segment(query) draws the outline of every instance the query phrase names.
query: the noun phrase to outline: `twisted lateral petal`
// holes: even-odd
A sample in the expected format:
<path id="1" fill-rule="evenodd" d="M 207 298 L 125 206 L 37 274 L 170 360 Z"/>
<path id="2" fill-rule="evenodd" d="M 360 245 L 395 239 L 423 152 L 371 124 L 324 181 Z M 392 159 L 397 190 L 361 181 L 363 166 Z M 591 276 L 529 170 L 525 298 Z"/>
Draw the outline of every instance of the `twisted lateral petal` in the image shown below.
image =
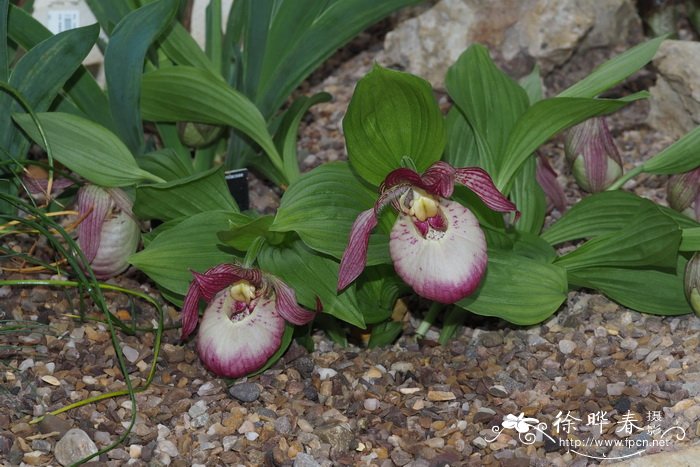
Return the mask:
<path id="1" fill-rule="evenodd" d="M 238 378 L 258 369 L 276 352 L 280 345 L 285 326 L 284 320 L 275 309 L 274 299 L 261 299 L 251 313 L 236 320 L 235 302 L 227 291 L 222 291 L 213 300 L 204 313 L 200 327 L 197 342 L 198 353 L 202 361 L 207 368 L 218 375 L 233 378 Z"/>
<path id="2" fill-rule="evenodd" d="M 377 224 L 377 218 L 374 207 L 359 214 L 352 226 L 348 245 L 345 250 L 340 264 L 338 282 L 338 291 L 344 289 L 360 275 L 365 267 L 370 234 Z"/>
<path id="3" fill-rule="evenodd" d="M 536 179 L 546 195 L 551 208 L 552 205 L 562 214 L 566 209 L 566 196 L 561 186 L 557 180 L 557 175 L 545 156 L 539 155 L 537 159 Z"/>
<path id="4" fill-rule="evenodd" d="M 79 190 L 77 198 L 77 204 L 78 210 L 81 216 L 85 216 L 82 222 L 78 226 L 77 232 L 78 236 L 78 243 L 88 262 L 92 262 L 96 255 L 100 245 L 101 234 L 103 225 L 107 216 L 112 210 L 114 203 L 108 192 L 101 188 L 95 185 L 85 185 Z"/>
<path id="5" fill-rule="evenodd" d="M 456 169 L 446 162 L 439 161 L 430 166 L 424 173 L 421 178 L 421 184 L 418 186 L 433 194 L 444 198 L 448 198 L 453 194 Z"/>
<path id="6" fill-rule="evenodd" d="M 401 214 L 391 231 L 390 252 L 397 274 L 420 295 L 426 298 L 443 303 L 453 303 L 472 293 L 478 286 L 487 265 L 486 241 L 477 219 L 469 210 L 456 202 L 442 199 L 440 205 L 447 222 L 447 229 L 443 232 L 430 232 L 425 239 L 417 229 L 411 217 Z"/>
<path id="7" fill-rule="evenodd" d="M 315 313 L 305 309 L 298 305 L 294 290 L 278 278 L 270 276 L 266 277 L 271 283 L 276 295 L 276 304 L 277 312 L 287 321 L 296 325 L 304 325 L 311 321 L 315 317 Z M 319 308 L 317 312 L 321 311 Z"/>
<path id="8" fill-rule="evenodd" d="M 460 168 L 455 169 L 456 175 L 454 180 L 470 189 L 491 209 L 498 212 L 507 212 L 516 211 L 516 219 L 519 215 L 516 206 L 503 195 L 494 184 L 491 178 L 487 172 L 480 168 L 474 167 Z"/>
<path id="9" fill-rule="evenodd" d="M 196 281 L 194 279 L 190 284 L 182 308 L 182 317 L 181 340 L 184 340 L 193 332 L 197 325 L 199 317 L 199 312 L 198 307 L 200 299 L 202 299 L 202 295 L 199 287 Z"/>
<path id="10" fill-rule="evenodd" d="M 196 283 L 202 298 L 208 302 L 220 291 L 235 282 L 241 280 L 247 280 L 257 287 L 261 285 L 261 276 L 260 272 L 256 270 L 243 268 L 230 264 L 220 264 L 209 269 L 202 274 L 192 271 L 193 277 L 193 283 Z"/>
<path id="11" fill-rule="evenodd" d="M 398 185 L 409 185 L 420 186 L 422 182 L 419 174 L 412 170 L 407 168 L 399 168 L 390 172 L 380 186 L 380 192 Z"/>

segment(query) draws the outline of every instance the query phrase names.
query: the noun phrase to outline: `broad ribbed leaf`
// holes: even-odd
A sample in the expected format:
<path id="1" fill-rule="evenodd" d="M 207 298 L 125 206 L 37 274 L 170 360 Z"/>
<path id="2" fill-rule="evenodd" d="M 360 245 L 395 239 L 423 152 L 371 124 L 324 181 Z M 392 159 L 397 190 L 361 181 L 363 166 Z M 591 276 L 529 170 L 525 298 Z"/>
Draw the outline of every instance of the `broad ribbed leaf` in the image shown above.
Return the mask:
<path id="1" fill-rule="evenodd" d="M 221 250 L 218 246 L 217 232 L 228 229 L 231 223 L 243 223 L 249 221 L 248 217 L 234 212 L 220 211 L 209 211 L 200 213 L 185 219 L 177 225 L 163 232 L 152 240 L 145 249 L 129 257 L 129 263 L 133 265 L 145 273 L 160 286 L 175 293 L 184 295 L 192 278 L 191 271 L 203 272 L 216 265 L 232 261 L 233 257 Z"/>
<path id="2" fill-rule="evenodd" d="M 477 292 L 455 304 L 460 307 L 479 315 L 498 317 L 519 325 L 527 325 L 539 323 L 553 314 L 566 299 L 568 288 L 565 269 L 553 264 L 547 264 L 520 256 L 512 252 L 490 250 L 487 270 Z"/>
<path id="3" fill-rule="evenodd" d="M 150 46 L 172 21 L 178 8 L 178 0 L 157 0 L 127 14 L 114 29 L 105 52 L 104 67 L 111 112 L 114 119 L 117 132 L 133 153 L 140 154 L 144 151 L 143 128 L 139 107 L 141 79 L 146 51 Z"/>
<path id="4" fill-rule="evenodd" d="M 202 50 L 194 39 L 180 23 L 176 22 L 162 41 L 161 48 L 172 61 L 176 64 L 190 66 L 208 71 L 214 75 L 219 75 L 220 71 L 216 68 L 212 62 Z"/>
<path id="5" fill-rule="evenodd" d="M 367 324 L 372 324 L 379 323 L 391 317 L 396 301 L 400 294 L 408 292 L 410 290 L 398 276 L 391 265 L 381 265 L 379 266 L 366 268 L 364 272 L 357 282 L 357 297 L 359 305 L 363 312 L 364 319 Z"/>
<path id="6" fill-rule="evenodd" d="M 525 91 L 528 97 L 529 103 L 531 105 L 543 99 L 543 84 L 538 65 L 535 65 L 531 73 L 520 79 L 518 83 Z"/>
<path id="7" fill-rule="evenodd" d="M 700 166 L 700 126 L 699 126 L 643 164 L 643 170 L 648 173 L 661 174 L 670 174 L 686 172 L 694 169 Z"/>
<path id="8" fill-rule="evenodd" d="M 585 78 L 560 93 L 558 97 L 579 97 L 592 98 L 621 82 L 628 77 L 651 61 L 661 43 L 667 37 L 661 36 L 638 45 L 615 57 L 599 66 Z"/>
<path id="9" fill-rule="evenodd" d="M 256 218 L 245 224 L 232 226 L 229 230 L 217 233 L 220 241 L 240 251 L 248 251 L 257 238 L 261 237 L 273 244 L 281 243 L 284 234 L 269 231 L 274 219 L 274 215 L 267 215 Z"/>
<path id="10" fill-rule="evenodd" d="M 0 81 L 7 82 L 9 77 L 9 50 L 7 38 L 8 32 L 9 0 L 0 0 L 0 38 L 3 38 L 0 42 Z"/>
<path id="11" fill-rule="evenodd" d="M 573 285 L 589 288 L 600 291 L 611 299 L 627 307 L 641 312 L 667 316 L 687 314 L 692 312 L 684 293 L 684 286 L 683 273 L 670 273 L 649 269 L 628 269 L 605 267 L 587 268 L 569 273 L 569 280 Z"/>
<path id="12" fill-rule="evenodd" d="M 136 215 L 143 219 L 159 219 L 165 221 L 185 216 L 191 216 L 204 211 L 217 211 L 238 212 L 238 208 L 228 189 L 223 174 L 223 168 L 215 167 L 210 170 L 165 183 L 144 185 L 137 187 L 134 208 Z"/>
<path id="13" fill-rule="evenodd" d="M 296 240 L 291 245 L 284 247 L 277 247 L 266 244 L 261 251 L 257 259 L 261 269 L 278 276 L 295 290 L 299 303 L 310 309 L 316 309 L 316 298 L 321 300 L 323 307 L 323 311 L 362 329 L 366 326 L 356 298 L 354 286 L 349 287 L 339 294 L 336 292 L 339 263 L 308 248 L 300 240 Z"/>
<path id="14" fill-rule="evenodd" d="M 477 135 L 477 140 L 482 140 L 488 148 L 486 152 L 491 160 L 484 160 L 484 154 L 482 158 L 483 166 L 489 172 L 500 169 L 503 163 L 504 151 L 509 136 L 517 120 L 525 111 L 529 104 L 527 95 L 523 89 L 496 66 L 490 58 L 488 50 L 480 44 L 474 44 L 467 49 L 447 71 L 445 82 L 448 92 Z"/>
<path id="15" fill-rule="evenodd" d="M 687 228 L 683 229 L 682 234 L 682 239 L 680 247 L 679 246 L 680 251 L 700 251 L 700 227 L 695 227 L 691 228 Z"/>
<path id="16" fill-rule="evenodd" d="M 296 183 L 292 184 L 284 195 L 271 230 L 281 232 L 295 231 L 308 246 L 320 252 L 328 254 L 340 259 L 347 245 L 351 227 L 359 213 L 374 206 L 377 196 L 373 191 L 365 187 L 353 173 L 346 162 L 338 162 L 323 165 L 302 176 Z M 368 253 L 368 265 L 390 263 L 388 237 L 379 226 L 371 236 Z M 390 224 L 384 220 L 384 232 L 388 231 Z"/>
<path id="17" fill-rule="evenodd" d="M 645 208 L 655 204 L 630 192 L 616 191 L 603 192 L 592 195 L 583 199 L 569 210 L 547 230 L 542 233 L 542 238 L 553 245 L 569 241 L 598 236 L 617 231 L 623 228 Z M 680 228 L 691 228 L 699 224 L 687 217 L 668 208 L 655 206 L 674 221 Z"/>
<path id="18" fill-rule="evenodd" d="M 130 2 L 129 0 L 111 0 L 107 1 L 101 0 L 85 0 L 91 11 L 100 24 L 103 30 L 109 35 L 110 35 L 117 24 L 131 11 Z"/>
<path id="19" fill-rule="evenodd" d="M 505 151 L 505 159 L 501 171 L 494 176 L 497 187 L 501 189 L 510 186 L 513 177 L 518 171 L 527 158 L 531 156 L 537 148 L 559 132 L 594 116 L 612 113 L 630 102 L 629 98 L 616 100 L 605 99 L 569 98 L 552 98 L 539 101 L 527 109 L 514 126 Z M 644 94 L 638 94 L 633 97 L 642 98 Z"/>
<path id="20" fill-rule="evenodd" d="M 449 110 L 446 120 L 447 140 L 443 160 L 449 163 L 454 167 L 461 167 L 482 166 L 481 158 L 479 153 L 478 146 L 474 132 L 464 116 L 456 106 Z"/>
<path id="21" fill-rule="evenodd" d="M 366 28 L 399 8 L 417 3 L 419 0 L 340 0 L 326 3 L 326 8 L 313 21 L 311 25 L 303 30 L 293 30 L 292 40 L 286 42 L 284 37 L 275 40 L 277 31 L 270 31 L 271 44 L 265 56 L 265 65 L 259 81 L 256 101 L 264 115 L 270 116 L 281 106 L 288 97 L 305 79 L 314 70 L 340 47 Z M 296 37 L 301 34 L 294 42 L 293 37 Z"/>
<path id="22" fill-rule="evenodd" d="M 593 238 L 582 245 L 575 250 L 559 258 L 555 263 L 569 271 L 574 271 L 586 268 L 603 266 L 607 267 L 646 268 L 652 267 L 665 268 L 675 268 L 678 249 L 681 239 L 681 231 L 676 223 L 653 204 L 653 202 L 637 211 L 636 215 L 620 230 Z"/>
<path id="23" fill-rule="evenodd" d="M 526 232 L 534 234 L 538 234 L 542 229 L 547 209 L 547 202 L 544 192 L 538 182 L 536 177 L 537 161 L 535 157 L 531 157 L 525 161 L 520 172 L 515 176 L 512 190 L 510 194 L 511 201 L 514 203 L 521 214 L 520 217 L 514 224 L 515 229 L 520 232 Z"/>
<path id="24" fill-rule="evenodd" d="M 105 187 L 121 187 L 143 182 L 163 182 L 162 179 L 140 168 L 130 152 L 117 136 L 105 128 L 89 120 L 70 114 L 55 112 L 37 114 L 53 153 L 53 157 L 71 170 L 97 185 Z M 16 114 L 12 117 L 34 141 L 43 147 L 43 143 L 37 127 L 28 114 Z"/>
<path id="25" fill-rule="evenodd" d="M 69 98 L 80 110 L 92 120 L 109 129 L 113 129 L 113 122 L 109 111 L 108 102 L 105 94 L 88 70 L 80 65 L 70 81 L 70 85 L 66 91 Z M 11 5 L 10 10 L 8 29 L 9 38 L 26 50 L 30 50 L 39 43 L 53 36 L 51 32 L 24 10 Z"/>
<path id="26" fill-rule="evenodd" d="M 171 181 L 185 178 L 194 174 L 194 172 L 191 161 L 183 159 L 175 150 L 168 147 L 164 149 L 146 154 L 138 158 L 137 164 L 143 169 L 161 178 L 166 181 Z"/>
<path id="27" fill-rule="evenodd" d="M 416 76 L 375 66 L 373 70 L 358 82 L 343 122 L 343 127 L 350 161 L 355 171 L 363 178 L 374 185 L 379 185 L 392 170 L 401 167 L 401 159 L 407 156 L 411 158 L 419 172 L 423 172 L 433 163 L 440 159 L 446 142 L 444 120 L 428 82 Z"/>
<path id="28" fill-rule="evenodd" d="M 243 95 L 229 87 L 223 80 L 212 75 L 206 71 L 184 66 L 179 66 L 160 69 L 143 75 L 141 103 L 142 116 L 145 120 L 170 122 L 185 121 L 228 125 L 243 132 L 261 146 L 280 173 L 284 173 L 282 161 L 268 132 L 266 122 L 254 104 Z"/>
<path id="29" fill-rule="evenodd" d="M 35 112 L 42 112 L 47 110 L 56 97 L 59 91 L 80 65 L 95 42 L 99 29 L 96 24 L 63 32 L 48 38 L 35 46 L 19 59 L 12 71 L 8 83 L 15 88 Z M 10 154 L 17 156 L 24 155 L 28 144 L 24 136 L 17 132 L 11 121 L 11 113 L 27 111 L 18 103 L 13 101 L 4 91 L 0 97 L 0 106 L 5 110 L 0 113 L 0 129 L 2 136 L 0 143 Z"/>

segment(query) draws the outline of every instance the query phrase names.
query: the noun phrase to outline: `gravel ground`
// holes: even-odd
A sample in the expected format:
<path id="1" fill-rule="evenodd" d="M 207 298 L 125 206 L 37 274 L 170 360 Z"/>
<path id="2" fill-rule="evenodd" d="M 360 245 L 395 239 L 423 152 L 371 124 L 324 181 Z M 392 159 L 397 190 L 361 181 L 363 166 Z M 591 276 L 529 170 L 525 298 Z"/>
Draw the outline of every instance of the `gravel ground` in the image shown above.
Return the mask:
<path id="1" fill-rule="evenodd" d="M 594 458 L 620 458 L 643 449 L 621 446 L 573 447 L 577 441 L 615 439 L 643 446 L 670 428 L 666 446 L 647 447 L 645 454 L 697 445 L 700 438 L 700 320 L 693 315 L 666 319 L 632 312 L 599 295 L 572 291 L 559 313 L 538 327 L 517 327 L 501 321 L 473 316 L 463 333 L 446 346 L 437 346 L 437 331 L 433 328 L 422 341 L 415 338 L 421 311 L 412 303 L 403 319 L 404 334 L 393 346 L 369 350 L 354 343 L 342 349 L 317 333 L 313 354 L 295 345 L 280 363 L 260 376 L 232 384 L 211 375 L 199 364 L 192 342 L 180 346 L 178 329 L 166 331 L 155 379 L 147 390 L 137 395 L 138 412 L 136 426 L 123 445 L 91 465 L 141 465 L 396 466 L 496 465 L 513 466 L 586 465 L 600 462 Z M 1 287 L 0 319 L 25 319 L 45 325 L 33 333 L 1 335 L 0 348 L 0 464 L 51 465 L 91 439 L 99 448 L 112 443 L 128 424 L 132 404 L 124 397 L 105 400 L 29 425 L 32 418 L 85 398 L 124 388 L 106 327 L 98 322 L 80 322 L 65 315 L 78 312 L 80 304 L 75 290 Z M 346 157 L 342 137 L 341 120 L 356 81 L 381 57 L 375 46 L 349 58 L 309 87 L 310 91 L 324 90 L 334 95 L 334 102 L 316 106 L 305 121 L 300 142 L 304 169 Z M 629 169 L 671 142 L 643 125 L 646 105 L 638 102 L 609 121 Z M 120 336 L 132 379 L 137 387 L 146 379 L 153 356 L 154 335 L 142 332 L 136 336 Z M 147 327 L 155 318 L 154 310 L 142 303 L 132 304 L 124 295 L 106 293 L 110 310 Z M 642 177 L 625 187 L 663 203 L 663 177 Z M 546 425 L 521 434 L 511 427 L 499 429 L 505 416 L 522 414 Z M 116 279 L 115 284 L 157 295 L 149 281 L 134 270 Z M 276 193 L 254 179 L 252 206 L 268 209 L 278 201 Z M 562 141 L 558 138 L 542 150 L 563 170 Z M 562 175 L 571 203 L 581 196 L 577 189 Z M 167 324 L 179 322 L 177 310 L 166 306 Z M 578 418 L 566 434 L 566 414 Z M 87 307 L 87 316 L 99 318 L 98 311 Z M 6 271 L 1 277 L 9 279 L 23 277 Z M 635 423 L 627 434 L 625 420 Z M 670 437 L 683 431 L 683 440 Z M 592 413 L 601 417 L 588 424 Z M 440 96 L 441 105 L 448 106 L 445 96 Z"/>

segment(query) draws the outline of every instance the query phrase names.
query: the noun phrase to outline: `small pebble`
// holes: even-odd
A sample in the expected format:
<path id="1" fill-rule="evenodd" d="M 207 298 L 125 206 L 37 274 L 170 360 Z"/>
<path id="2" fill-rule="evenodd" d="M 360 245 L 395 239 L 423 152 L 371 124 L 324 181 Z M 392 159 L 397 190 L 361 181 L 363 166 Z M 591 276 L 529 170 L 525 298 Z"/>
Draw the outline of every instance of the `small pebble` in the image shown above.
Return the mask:
<path id="1" fill-rule="evenodd" d="M 123 345 L 122 347 L 122 351 L 124 355 L 124 356 L 130 363 L 134 363 L 138 360 L 139 356 L 139 351 L 127 345 Z"/>
<path id="2" fill-rule="evenodd" d="M 70 465 L 98 451 L 98 448 L 85 431 L 77 428 L 73 428 L 68 431 L 56 444 L 54 448 L 54 455 L 57 461 L 64 466 Z"/>
<path id="3" fill-rule="evenodd" d="M 363 405 L 365 409 L 369 411 L 373 411 L 377 409 L 379 407 L 379 403 L 378 399 L 374 398 L 367 398 L 369 399 L 365 399 Z"/>
<path id="4" fill-rule="evenodd" d="M 242 402 L 252 402 L 258 399 L 260 395 L 260 388 L 254 383 L 247 382 L 233 385 L 229 390 L 229 394 L 234 398 Z"/>
<path id="5" fill-rule="evenodd" d="M 428 400 L 433 401 L 446 401 L 455 400 L 456 398 L 455 394 L 451 392 L 447 391 L 428 391 Z"/>
<path id="6" fill-rule="evenodd" d="M 476 447 L 480 449 L 484 449 L 488 446 L 488 442 L 482 437 L 480 436 L 475 438 L 472 442 L 472 444 Z"/>
<path id="7" fill-rule="evenodd" d="M 317 372 L 318 372 L 320 380 L 323 381 L 330 379 L 337 375 L 337 371 L 331 368 L 318 368 Z"/>
<path id="8" fill-rule="evenodd" d="M 566 339 L 563 339 L 559 341 L 559 348 L 562 353 L 566 355 L 567 355 L 571 353 L 577 348 L 577 344 L 574 342 L 570 340 Z"/>
<path id="9" fill-rule="evenodd" d="M 500 385 L 494 385 L 489 388 L 488 391 L 492 396 L 499 398 L 504 398 L 508 396 L 508 392 L 504 386 Z"/>
<path id="10" fill-rule="evenodd" d="M 208 381 L 201 385 L 196 393 L 200 396 L 206 396 L 213 395 L 219 392 L 220 386 L 212 381 Z"/>
<path id="11" fill-rule="evenodd" d="M 41 377 L 42 381 L 43 381 L 53 386 L 60 386 L 60 381 L 55 377 L 51 375 L 46 375 Z"/>
<path id="12" fill-rule="evenodd" d="M 304 453 L 299 452 L 295 457 L 293 467 L 322 467 L 311 455 Z"/>

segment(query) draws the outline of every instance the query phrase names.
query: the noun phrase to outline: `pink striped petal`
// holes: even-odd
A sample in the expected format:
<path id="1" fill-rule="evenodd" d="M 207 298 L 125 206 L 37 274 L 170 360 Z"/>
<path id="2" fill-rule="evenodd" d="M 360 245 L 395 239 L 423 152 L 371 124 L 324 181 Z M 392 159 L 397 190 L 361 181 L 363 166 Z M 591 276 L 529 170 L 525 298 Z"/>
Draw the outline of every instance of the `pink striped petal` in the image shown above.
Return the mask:
<path id="1" fill-rule="evenodd" d="M 426 298 L 443 303 L 453 303 L 465 297 L 474 291 L 479 284 L 487 265 L 486 241 L 477 219 L 468 209 L 456 202 L 442 199 L 440 205 L 447 222 L 447 228 L 442 236 L 437 232 L 430 232 L 427 239 L 421 235 L 415 226 L 411 217 L 401 214 L 392 228 L 390 244 L 390 252 L 397 274 L 419 294 Z"/>
<path id="2" fill-rule="evenodd" d="M 114 203 L 108 192 L 101 188 L 95 185 L 88 184 L 83 186 L 78 192 L 77 199 L 77 204 L 78 210 L 81 216 L 85 216 L 82 222 L 78 226 L 77 230 L 78 238 L 78 243 L 88 262 L 92 262 L 98 251 L 100 243 L 102 228 L 106 218 L 113 208 Z"/>
<path id="3" fill-rule="evenodd" d="M 433 194 L 444 198 L 448 198 L 453 194 L 456 169 L 446 162 L 439 161 L 430 166 L 424 173 L 421 178 L 421 184 L 419 187 Z"/>
<path id="4" fill-rule="evenodd" d="M 193 280 L 198 286 L 202 298 L 208 302 L 220 291 L 238 281 L 243 280 L 247 280 L 258 289 L 262 285 L 261 274 L 258 270 L 245 268 L 231 264 L 220 264 L 209 269 L 202 274 L 192 271 L 194 279 Z"/>
<path id="5" fill-rule="evenodd" d="M 181 336 L 181 340 L 184 340 L 193 332 L 197 325 L 199 318 L 199 301 L 203 298 L 197 282 L 193 280 L 190 284 L 184 301 L 181 314 L 182 318 Z"/>
<path id="6" fill-rule="evenodd" d="M 202 317 L 197 342 L 198 353 L 205 367 L 217 375 L 232 378 L 242 377 L 262 367 L 280 346 L 285 327 L 285 321 L 278 313 L 273 299 L 261 299 L 249 314 L 236 319 L 235 302 L 227 291 L 222 291 L 214 298 Z"/>
<path id="7" fill-rule="evenodd" d="M 539 155 L 537 159 L 536 179 L 546 195 L 551 209 L 551 206 L 555 207 L 560 213 L 564 213 L 567 205 L 565 193 L 558 181 L 556 173 L 549 163 L 547 157 Z"/>
<path id="8" fill-rule="evenodd" d="M 457 168 L 455 180 L 470 189 L 491 209 L 498 212 L 508 212 L 515 211 L 517 216 L 519 216 L 516 206 L 503 195 L 494 184 L 491 178 L 487 172 L 480 168 L 474 167 L 468 167 L 466 168 Z"/>
<path id="9" fill-rule="evenodd" d="M 419 186 L 421 183 L 421 176 L 413 170 L 406 168 L 398 168 L 389 173 L 383 182 L 380 187 L 380 192 L 382 192 L 389 188 L 399 185 L 410 185 Z"/>
<path id="10" fill-rule="evenodd" d="M 316 314 L 298 305 L 294 290 L 281 280 L 275 277 L 267 276 L 267 278 L 271 283 L 276 295 L 276 305 L 278 313 L 287 321 L 296 325 L 303 325 L 313 320 Z M 317 305 L 321 303 L 319 301 Z"/>
<path id="11" fill-rule="evenodd" d="M 359 214 L 352 226 L 348 243 L 341 260 L 338 277 L 338 291 L 342 290 L 355 280 L 362 272 L 366 263 L 367 252 L 370 234 L 377 224 L 377 218 L 374 207 Z"/>

